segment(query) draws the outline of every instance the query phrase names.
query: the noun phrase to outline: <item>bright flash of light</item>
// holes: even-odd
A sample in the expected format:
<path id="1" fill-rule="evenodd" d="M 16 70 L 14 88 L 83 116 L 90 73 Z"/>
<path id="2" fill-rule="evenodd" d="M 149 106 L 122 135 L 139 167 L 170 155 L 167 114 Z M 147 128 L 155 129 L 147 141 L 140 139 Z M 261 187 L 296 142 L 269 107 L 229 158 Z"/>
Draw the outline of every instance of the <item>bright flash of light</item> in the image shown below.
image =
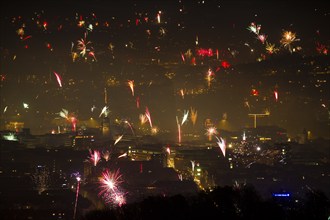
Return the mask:
<path id="1" fill-rule="evenodd" d="M 101 190 L 99 194 L 100 195 L 107 193 L 115 193 L 115 192 L 117 189 L 119 184 L 123 182 L 122 180 L 122 176 L 119 172 L 119 170 L 118 170 L 114 172 L 110 172 L 108 169 L 103 172 L 101 177 L 99 179 L 100 186 Z"/>
<path id="2" fill-rule="evenodd" d="M 193 125 L 195 125 L 197 120 L 197 110 L 196 110 L 191 107 L 190 112 L 191 112 L 190 116 L 191 122 L 192 120 Z"/>
<path id="3" fill-rule="evenodd" d="M 147 122 L 148 120 L 148 119 L 145 114 L 140 114 L 139 117 L 141 126 Z"/>
<path id="4" fill-rule="evenodd" d="M 119 137 L 115 140 L 114 145 L 115 145 L 122 139 L 124 135 L 120 135 L 122 136 L 117 136 Z"/>
<path id="5" fill-rule="evenodd" d="M 148 107 L 146 107 L 145 115 L 147 118 L 149 122 L 151 129 L 153 127 L 150 113 L 148 109 Z"/>
<path id="6" fill-rule="evenodd" d="M 129 88 L 130 87 L 132 94 L 133 97 L 134 95 L 134 80 L 129 80 L 128 83 Z"/>
<path id="7" fill-rule="evenodd" d="M 328 47 L 318 42 L 316 44 L 316 49 L 318 53 L 326 55 L 328 54 Z"/>
<path id="8" fill-rule="evenodd" d="M 75 219 L 76 215 L 76 213 L 78 201 L 80 186 L 81 177 L 78 175 L 76 176 L 77 184 L 76 194 L 75 203 L 74 210 L 73 219 Z"/>
<path id="9" fill-rule="evenodd" d="M 54 73 L 58 83 L 61 88 L 62 86 L 61 77 L 59 76 L 60 75 L 55 72 L 52 73 Z"/>
<path id="10" fill-rule="evenodd" d="M 244 130 L 242 137 L 242 140 L 245 141 L 246 141 L 246 134 Z"/>
<path id="11" fill-rule="evenodd" d="M 100 156 L 100 152 L 96 150 L 92 151 L 90 149 L 90 153 L 89 160 L 94 164 L 92 165 L 96 166 L 98 162 L 99 162 L 101 158 Z"/>
<path id="12" fill-rule="evenodd" d="M 278 92 L 276 91 L 274 91 L 274 96 L 277 103 L 278 100 Z"/>
<path id="13" fill-rule="evenodd" d="M 94 51 L 89 51 L 88 55 L 94 58 L 95 61 L 97 61 Z"/>
<path id="14" fill-rule="evenodd" d="M 181 58 L 184 63 L 185 61 L 185 57 L 183 53 L 181 53 Z"/>
<path id="15" fill-rule="evenodd" d="M 261 28 L 261 25 L 255 24 L 253 21 L 247 29 L 251 32 L 257 35 L 259 35 L 259 32 Z"/>
<path id="16" fill-rule="evenodd" d="M 158 134 L 159 130 L 158 127 L 155 126 L 151 128 L 151 133 L 154 135 Z"/>
<path id="17" fill-rule="evenodd" d="M 77 50 L 81 51 L 80 52 L 80 55 L 85 56 L 87 51 L 90 51 L 87 48 L 88 45 L 92 43 L 89 41 L 86 42 L 86 36 L 85 34 L 85 39 L 81 39 L 77 41 Z"/>
<path id="18" fill-rule="evenodd" d="M 190 163 L 191 161 L 191 167 L 193 173 L 195 169 L 195 161 L 191 160 Z"/>
<path id="19" fill-rule="evenodd" d="M 23 102 L 23 106 L 25 109 L 29 109 L 29 105 L 28 104 Z"/>
<path id="20" fill-rule="evenodd" d="M 13 133 L 10 133 L 2 135 L 2 137 L 4 140 L 13 141 L 18 141 L 18 140 L 15 134 Z"/>
<path id="21" fill-rule="evenodd" d="M 22 39 L 23 37 L 25 33 L 25 32 L 23 28 L 19 28 L 16 32 Z"/>
<path id="22" fill-rule="evenodd" d="M 106 162 L 107 161 L 110 159 L 110 153 L 108 150 L 102 153 L 102 156 Z"/>
<path id="23" fill-rule="evenodd" d="M 62 111 L 59 112 L 59 115 L 63 118 L 67 119 L 68 121 L 68 110 L 62 108 Z"/>
<path id="24" fill-rule="evenodd" d="M 100 118 L 104 113 L 105 117 L 107 117 L 108 113 L 108 107 L 106 106 L 104 106 L 99 116 Z"/>
<path id="25" fill-rule="evenodd" d="M 181 127 L 187 120 L 189 115 L 189 110 L 186 111 L 185 109 L 184 112 L 183 118 L 181 123 Z"/>
<path id="26" fill-rule="evenodd" d="M 180 89 L 180 93 L 183 100 L 184 98 L 184 94 L 185 96 L 184 91 L 183 89 L 182 89 Z"/>
<path id="27" fill-rule="evenodd" d="M 220 137 L 220 140 L 217 136 L 216 139 L 217 137 L 217 143 L 221 150 L 225 158 L 226 149 L 226 145 L 225 140 Z"/>
<path id="28" fill-rule="evenodd" d="M 163 12 L 159 11 L 157 15 L 157 22 L 160 23 L 161 23 L 161 13 Z"/>
<path id="29" fill-rule="evenodd" d="M 127 153 L 124 153 L 120 155 L 119 154 L 118 158 L 126 157 L 127 155 Z"/>
<path id="30" fill-rule="evenodd" d="M 288 31 L 284 31 L 282 35 L 282 40 L 281 38 L 280 42 L 284 48 L 285 47 L 288 48 L 291 53 L 293 52 L 291 51 L 293 51 L 291 47 L 292 43 L 301 40 L 296 38 L 296 34 L 294 32 Z"/>
<path id="31" fill-rule="evenodd" d="M 76 117 L 71 117 L 70 119 L 72 126 L 72 131 L 75 132 L 76 130 L 77 121 Z"/>
<path id="32" fill-rule="evenodd" d="M 273 54 L 277 53 L 279 49 L 275 47 L 275 44 L 273 44 L 266 42 L 266 47 L 265 48 L 268 54 Z"/>
<path id="33" fill-rule="evenodd" d="M 210 136 L 218 134 L 218 133 L 215 127 L 209 127 L 207 130 L 206 135 Z"/>
<path id="34" fill-rule="evenodd" d="M 215 75 L 213 71 L 211 71 L 213 70 L 209 68 L 207 72 L 206 78 L 208 85 L 209 88 L 211 84 L 211 82 L 213 79 Z"/>
<path id="35" fill-rule="evenodd" d="M 260 40 L 261 43 L 264 44 L 266 42 L 267 36 L 263 34 L 261 34 L 257 36 L 257 39 Z"/>
<path id="36" fill-rule="evenodd" d="M 114 197 L 113 202 L 119 206 L 120 207 L 125 204 L 126 204 L 126 200 L 123 193 L 119 192 L 118 192 L 116 193 L 115 193 Z"/>

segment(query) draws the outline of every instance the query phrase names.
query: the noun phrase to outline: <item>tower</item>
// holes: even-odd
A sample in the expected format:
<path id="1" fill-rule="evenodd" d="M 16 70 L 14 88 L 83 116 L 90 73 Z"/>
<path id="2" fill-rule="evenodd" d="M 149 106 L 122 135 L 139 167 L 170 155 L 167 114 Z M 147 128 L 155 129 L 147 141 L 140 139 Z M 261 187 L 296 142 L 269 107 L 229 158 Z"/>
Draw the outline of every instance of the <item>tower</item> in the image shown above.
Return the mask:
<path id="1" fill-rule="evenodd" d="M 110 119 L 106 116 L 105 115 L 102 119 L 102 135 L 105 137 L 109 137 L 110 135 Z"/>

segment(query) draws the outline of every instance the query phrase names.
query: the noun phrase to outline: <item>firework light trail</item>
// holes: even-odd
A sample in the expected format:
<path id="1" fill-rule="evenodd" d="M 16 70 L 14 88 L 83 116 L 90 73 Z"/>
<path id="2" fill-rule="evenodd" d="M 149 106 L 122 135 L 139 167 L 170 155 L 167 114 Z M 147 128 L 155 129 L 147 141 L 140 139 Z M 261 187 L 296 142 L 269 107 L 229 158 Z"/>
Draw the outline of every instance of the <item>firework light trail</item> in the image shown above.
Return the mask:
<path id="1" fill-rule="evenodd" d="M 191 107 L 191 111 L 190 109 L 191 115 L 190 113 L 190 118 L 193 124 L 193 126 L 195 126 L 197 119 L 197 110 L 196 110 Z"/>
<path id="2" fill-rule="evenodd" d="M 118 159 L 124 157 L 128 156 L 127 155 L 126 151 L 125 153 L 122 154 L 117 157 Z"/>
<path id="3" fill-rule="evenodd" d="M 90 154 L 89 159 L 94 166 L 96 166 L 100 160 L 101 159 L 100 154 L 100 152 L 96 150 L 92 151 L 93 150 L 90 150 Z"/>
<path id="4" fill-rule="evenodd" d="M 183 100 L 184 98 L 184 96 L 185 94 L 183 89 L 180 89 L 180 93 Z"/>
<path id="5" fill-rule="evenodd" d="M 187 110 L 184 110 L 184 115 L 181 123 L 181 127 L 187 120 L 189 115 L 189 110 L 185 111 Z"/>
<path id="6" fill-rule="evenodd" d="M 98 116 L 101 117 L 104 113 L 105 117 L 107 117 L 108 111 L 108 107 L 106 106 L 105 105 L 101 111 L 100 115 Z"/>
<path id="7" fill-rule="evenodd" d="M 76 194 L 75 203 L 74 210 L 73 219 L 75 219 L 76 215 L 77 206 L 79 194 L 80 184 L 81 179 L 80 175 L 77 175 L 76 177 L 77 183 L 77 187 Z"/>
<path id="8" fill-rule="evenodd" d="M 140 98 L 138 96 L 136 99 L 136 106 L 139 110 L 140 106 Z"/>
<path id="9" fill-rule="evenodd" d="M 145 124 L 148 120 L 148 119 L 145 114 L 141 114 L 139 115 L 140 123 L 141 126 Z"/>
<path id="10" fill-rule="evenodd" d="M 185 61 L 185 57 L 183 53 L 181 53 L 181 58 L 184 63 Z"/>
<path id="11" fill-rule="evenodd" d="M 62 108 L 62 111 L 59 112 L 60 117 L 61 117 L 68 120 L 69 118 L 68 114 L 68 110 Z"/>
<path id="12" fill-rule="evenodd" d="M 106 151 L 103 153 L 102 152 L 102 157 L 106 160 L 104 161 L 108 161 L 110 158 L 110 153 L 108 150 Z"/>
<path id="13" fill-rule="evenodd" d="M 209 68 L 207 72 L 206 78 L 208 85 L 209 88 L 211 84 L 211 80 L 212 81 L 214 76 L 215 76 L 214 72 Z"/>
<path id="14" fill-rule="evenodd" d="M 131 124 L 129 121 L 125 120 L 124 123 L 127 124 L 130 128 L 133 135 L 135 136 L 135 133 Z"/>
<path id="15" fill-rule="evenodd" d="M 277 103 L 278 100 L 278 91 L 274 91 L 274 96 Z"/>
<path id="16" fill-rule="evenodd" d="M 129 80 L 128 83 L 129 88 L 130 87 L 132 94 L 133 97 L 134 95 L 134 80 Z"/>
<path id="17" fill-rule="evenodd" d="M 76 129 L 77 121 L 76 117 L 71 117 L 70 119 L 72 126 L 72 131 L 75 132 L 76 132 Z"/>
<path id="18" fill-rule="evenodd" d="M 120 135 L 122 136 L 117 136 L 119 137 L 115 140 L 114 145 L 115 145 L 122 139 L 124 135 Z"/>
<path id="19" fill-rule="evenodd" d="M 59 76 L 60 75 L 55 72 L 52 73 L 54 73 L 58 83 L 61 88 L 62 86 L 61 77 Z"/>
<path id="20" fill-rule="evenodd" d="M 167 153 L 170 154 L 171 154 L 171 152 L 170 147 L 167 147 L 166 150 Z"/>
<path id="21" fill-rule="evenodd" d="M 195 161 L 191 160 L 190 163 L 191 161 L 191 167 L 193 173 L 195 169 Z"/>
<path id="22" fill-rule="evenodd" d="M 163 12 L 159 11 L 157 15 L 157 20 L 158 24 L 161 23 L 161 13 Z"/>
<path id="23" fill-rule="evenodd" d="M 218 146 L 219 146 L 225 158 L 226 145 L 225 140 L 220 137 L 220 139 L 216 136 Z"/>
<path id="24" fill-rule="evenodd" d="M 176 115 L 176 119 L 178 130 L 178 143 L 181 144 L 181 127 L 177 116 Z"/>
<path id="25" fill-rule="evenodd" d="M 151 129 L 153 127 L 151 119 L 150 111 L 149 113 L 148 107 L 146 107 L 145 115 L 147 118 L 149 122 Z"/>
<path id="26" fill-rule="evenodd" d="M 244 130 L 242 137 L 242 140 L 245 141 L 246 141 L 246 134 Z"/>

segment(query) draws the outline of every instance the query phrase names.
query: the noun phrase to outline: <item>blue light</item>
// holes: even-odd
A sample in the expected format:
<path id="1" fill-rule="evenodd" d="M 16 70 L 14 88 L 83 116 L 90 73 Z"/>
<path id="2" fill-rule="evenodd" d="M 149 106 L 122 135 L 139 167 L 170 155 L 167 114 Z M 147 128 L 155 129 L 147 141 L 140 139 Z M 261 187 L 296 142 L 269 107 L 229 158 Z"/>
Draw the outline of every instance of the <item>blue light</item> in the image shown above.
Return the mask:
<path id="1" fill-rule="evenodd" d="M 273 193 L 273 196 L 276 197 L 290 197 L 290 193 Z"/>

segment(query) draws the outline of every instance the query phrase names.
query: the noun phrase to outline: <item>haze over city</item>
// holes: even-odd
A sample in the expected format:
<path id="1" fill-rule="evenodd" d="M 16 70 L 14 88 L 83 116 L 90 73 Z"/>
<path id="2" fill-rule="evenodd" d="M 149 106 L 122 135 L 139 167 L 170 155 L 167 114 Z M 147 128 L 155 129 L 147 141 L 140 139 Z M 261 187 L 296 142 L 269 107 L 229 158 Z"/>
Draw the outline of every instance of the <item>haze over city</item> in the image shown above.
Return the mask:
<path id="1" fill-rule="evenodd" d="M 44 214 L 55 213 L 55 219 L 83 218 L 88 211 L 109 207 L 119 207 L 140 201 L 150 195 L 184 195 L 226 186 L 252 184 L 264 198 L 280 192 L 292 196 L 303 196 L 302 189 L 319 189 L 328 196 L 330 149 L 330 88 L 329 49 L 330 45 L 329 8 L 322 0 L 302 4 L 280 1 L 218 1 L 214 0 L 186 1 L 127 1 L 113 2 L 84 0 L 80 1 L 30 1 L 1 3 L 0 129 L 1 133 L 2 180 L 1 195 L 8 199 L 5 189 L 20 178 L 25 180 L 26 188 L 19 185 L 11 190 L 15 194 L 24 189 L 41 198 L 51 189 L 55 193 L 66 192 L 72 209 L 56 208 Z M 38 210 L 39 205 L 12 201 L 2 208 L 10 220 L 12 216 L 8 210 L 21 210 L 23 219 L 29 215 L 24 210 Z M 78 207 L 80 196 L 85 206 Z M 43 215 L 31 214 L 33 219 Z M 115 179 L 115 185 L 108 184 Z"/>

